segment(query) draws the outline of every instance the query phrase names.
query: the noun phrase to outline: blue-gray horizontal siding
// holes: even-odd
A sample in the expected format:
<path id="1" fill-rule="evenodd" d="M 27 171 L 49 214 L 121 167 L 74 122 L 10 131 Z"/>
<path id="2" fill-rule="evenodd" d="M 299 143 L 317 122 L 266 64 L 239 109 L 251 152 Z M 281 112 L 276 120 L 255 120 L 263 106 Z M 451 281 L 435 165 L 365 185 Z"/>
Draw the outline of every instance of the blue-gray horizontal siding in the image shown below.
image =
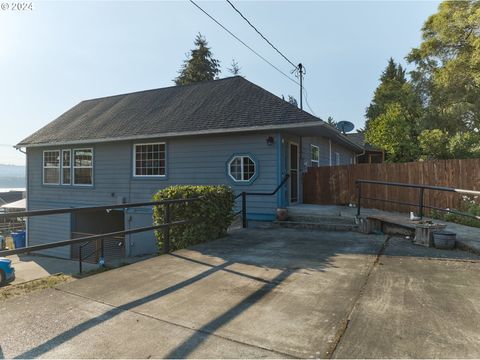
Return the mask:
<path id="1" fill-rule="evenodd" d="M 315 145 L 319 147 L 319 166 L 335 165 L 335 152 L 338 152 L 340 157 L 340 165 L 344 165 L 351 164 L 351 161 L 353 161 L 355 154 L 354 152 L 338 144 L 331 140 L 331 155 L 330 152 L 330 142 L 328 138 L 322 137 L 304 137 L 302 140 L 302 153 L 304 164 L 307 168 L 313 166 L 311 160 L 311 145 Z"/>
<path id="2" fill-rule="evenodd" d="M 275 146 L 268 146 L 265 139 L 276 134 L 262 133 L 255 134 L 228 136 L 201 136 L 166 140 L 167 146 L 167 175 L 166 179 L 150 178 L 133 178 L 133 145 L 143 141 L 129 142 L 117 142 L 80 146 L 94 148 L 94 183 L 93 187 L 57 186 L 42 185 L 42 151 L 47 148 L 29 148 L 27 152 L 28 164 L 28 195 L 29 210 L 64 207 L 89 206 L 116 203 L 120 198 L 128 202 L 147 201 L 160 189 L 176 184 L 213 185 L 228 184 L 237 193 L 245 190 L 262 192 L 271 191 L 277 186 L 277 172 Z M 30 218 L 28 236 L 31 244 L 62 240 L 70 237 L 71 228 L 69 215 L 62 215 L 60 220 L 49 217 Z M 251 153 L 258 163 L 259 175 L 251 185 L 237 185 L 229 180 L 226 168 L 227 161 L 235 154 Z M 277 203 L 276 196 L 249 197 L 248 210 L 250 217 L 269 215 L 273 216 Z M 132 256 L 150 252 L 155 241 L 153 233 L 133 234 L 127 241 L 127 254 L 130 250 Z M 128 212 L 125 216 L 125 228 L 131 228 L 151 223 L 151 214 L 143 212 Z M 69 250 L 50 251 L 57 256 L 69 257 Z M 67 147 L 47 147 L 51 149 L 74 148 L 78 146 Z M 146 143 L 165 140 L 153 140 L 149 139 Z"/>

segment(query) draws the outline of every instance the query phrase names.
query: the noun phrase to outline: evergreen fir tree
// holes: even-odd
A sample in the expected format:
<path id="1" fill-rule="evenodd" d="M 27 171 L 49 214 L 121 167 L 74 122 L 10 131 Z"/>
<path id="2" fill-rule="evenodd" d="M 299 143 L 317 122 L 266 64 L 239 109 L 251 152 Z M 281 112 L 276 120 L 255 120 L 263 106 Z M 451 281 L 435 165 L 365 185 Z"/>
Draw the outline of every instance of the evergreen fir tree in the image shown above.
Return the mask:
<path id="1" fill-rule="evenodd" d="M 195 49 L 190 50 L 190 55 L 184 62 L 177 78 L 173 79 L 176 85 L 184 85 L 202 81 L 213 80 L 217 78 L 220 72 L 220 61 L 214 58 L 210 48 L 204 36 L 199 33 L 195 39 Z"/>

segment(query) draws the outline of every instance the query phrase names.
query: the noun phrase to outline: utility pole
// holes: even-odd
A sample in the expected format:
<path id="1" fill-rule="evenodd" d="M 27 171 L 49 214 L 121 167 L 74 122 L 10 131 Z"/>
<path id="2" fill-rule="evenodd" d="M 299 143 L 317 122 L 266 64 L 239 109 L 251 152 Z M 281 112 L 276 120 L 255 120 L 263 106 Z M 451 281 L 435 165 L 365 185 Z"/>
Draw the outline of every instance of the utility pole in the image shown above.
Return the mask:
<path id="1" fill-rule="evenodd" d="M 300 64 L 299 62 L 298 67 L 300 82 L 300 109 L 303 110 L 303 66 L 301 62 Z"/>

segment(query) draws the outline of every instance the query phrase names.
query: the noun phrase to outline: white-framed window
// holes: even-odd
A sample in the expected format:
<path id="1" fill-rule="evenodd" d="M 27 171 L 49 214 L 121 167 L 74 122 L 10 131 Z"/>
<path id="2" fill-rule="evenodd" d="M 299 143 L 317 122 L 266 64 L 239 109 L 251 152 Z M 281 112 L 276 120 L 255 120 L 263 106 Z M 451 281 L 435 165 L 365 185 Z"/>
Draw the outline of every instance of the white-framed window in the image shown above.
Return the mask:
<path id="1" fill-rule="evenodd" d="M 48 185 L 60 185 L 60 150 L 44 150 L 43 153 L 43 184 Z"/>
<path id="2" fill-rule="evenodd" d="M 335 165 L 340 165 L 340 154 L 337 152 L 334 153 L 335 157 Z"/>
<path id="3" fill-rule="evenodd" d="M 255 175 L 257 170 L 255 161 L 251 157 L 247 155 L 239 155 L 233 157 L 230 161 L 228 165 L 228 173 L 231 178 L 236 182 L 243 182 L 250 181 Z"/>
<path id="4" fill-rule="evenodd" d="M 166 143 L 151 143 L 147 144 L 134 144 L 134 154 L 133 175 L 136 177 L 162 177 L 166 176 Z"/>
<path id="5" fill-rule="evenodd" d="M 62 179 L 62 184 L 65 185 L 70 185 L 71 183 L 71 150 L 69 149 L 65 149 L 67 150 L 62 150 Z"/>
<path id="6" fill-rule="evenodd" d="M 317 146 L 312 144 L 311 147 L 311 166 L 319 166 L 319 147 Z"/>
<path id="7" fill-rule="evenodd" d="M 93 185 L 93 148 L 83 148 L 81 149 L 73 149 L 73 184 L 76 185 L 86 186 Z"/>

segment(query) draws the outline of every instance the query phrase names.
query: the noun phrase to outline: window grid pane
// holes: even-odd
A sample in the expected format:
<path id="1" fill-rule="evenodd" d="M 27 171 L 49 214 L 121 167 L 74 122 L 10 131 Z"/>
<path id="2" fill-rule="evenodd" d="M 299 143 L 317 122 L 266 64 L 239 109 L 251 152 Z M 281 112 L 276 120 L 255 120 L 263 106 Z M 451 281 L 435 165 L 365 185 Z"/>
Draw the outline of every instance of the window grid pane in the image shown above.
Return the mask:
<path id="1" fill-rule="evenodd" d="M 93 149 L 76 149 L 73 154 L 74 166 L 74 173 L 73 171 L 75 185 L 93 185 Z"/>
<path id="2" fill-rule="evenodd" d="M 60 184 L 60 150 L 54 150 L 50 151 L 43 151 L 43 184 Z"/>
<path id="3" fill-rule="evenodd" d="M 256 166 L 255 162 L 251 158 L 247 156 L 236 156 L 230 161 L 228 171 L 229 169 L 229 175 L 236 181 L 249 181 L 255 176 Z"/>
<path id="4" fill-rule="evenodd" d="M 62 150 L 62 184 L 67 185 L 71 184 L 71 151 L 69 150 Z"/>
<path id="5" fill-rule="evenodd" d="M 165 163 L 165 144 L 161 143 L 155 144 L 135 145 L 135 176 L 165 176 Z"/>

